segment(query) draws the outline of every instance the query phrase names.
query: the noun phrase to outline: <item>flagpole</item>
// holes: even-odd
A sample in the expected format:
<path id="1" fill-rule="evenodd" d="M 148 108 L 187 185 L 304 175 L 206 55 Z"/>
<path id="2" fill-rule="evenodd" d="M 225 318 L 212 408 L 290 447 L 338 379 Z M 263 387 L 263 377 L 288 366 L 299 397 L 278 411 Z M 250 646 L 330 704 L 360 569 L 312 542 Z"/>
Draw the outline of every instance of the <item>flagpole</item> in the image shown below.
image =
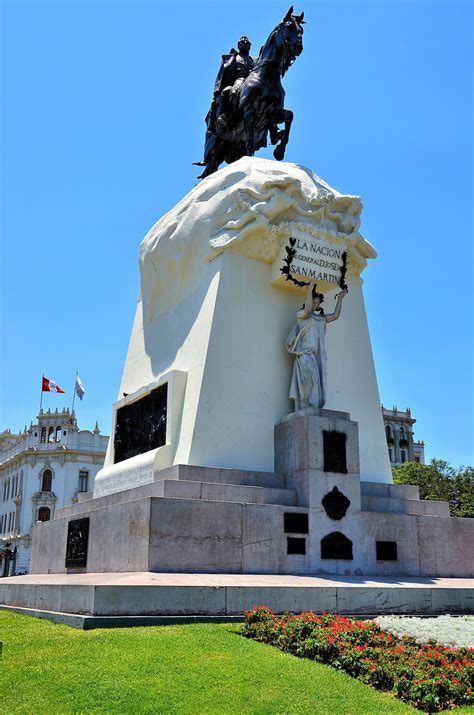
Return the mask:
<path id="1" fill-rule="evenodd" d="M 76 371 L 76 376 L 74 384 L 73 393 L 72 410 L 72 412 L 74 412 L 74 408 L 76 392 L 76 380 L 78 373 L 78 371 Z"/>
<path id="2" fill-rule="evenodd" d="M 42 375 L 41 386 L 40 401 L 40 405 L 39 410 L 41 413 L 42 405 L 43 387 L 43 383 L 44 373 Z"/>

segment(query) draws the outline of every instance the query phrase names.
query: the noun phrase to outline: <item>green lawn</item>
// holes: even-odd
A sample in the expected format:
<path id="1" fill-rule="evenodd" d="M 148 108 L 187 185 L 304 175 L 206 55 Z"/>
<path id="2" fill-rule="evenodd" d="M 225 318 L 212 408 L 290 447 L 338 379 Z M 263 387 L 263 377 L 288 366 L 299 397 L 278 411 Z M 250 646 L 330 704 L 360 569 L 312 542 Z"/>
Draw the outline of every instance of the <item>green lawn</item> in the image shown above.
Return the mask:
<path id="1" fill-rule="evenodd" d="M 0 713 L 80 713 L 84 712 L 135 713 L 342 713 L 389 713 L 418 712 L 403 703 L 376 691 L 329 667 L 285 654 L 274 648 L 239 637 L 239 626 L 199 624 L 176 626 L 81 631 L 12 613 L 0 612 L 0 638 L 3 642 L 1 665 Z M 455 713 L 474 713 L 473 707 Z"/>

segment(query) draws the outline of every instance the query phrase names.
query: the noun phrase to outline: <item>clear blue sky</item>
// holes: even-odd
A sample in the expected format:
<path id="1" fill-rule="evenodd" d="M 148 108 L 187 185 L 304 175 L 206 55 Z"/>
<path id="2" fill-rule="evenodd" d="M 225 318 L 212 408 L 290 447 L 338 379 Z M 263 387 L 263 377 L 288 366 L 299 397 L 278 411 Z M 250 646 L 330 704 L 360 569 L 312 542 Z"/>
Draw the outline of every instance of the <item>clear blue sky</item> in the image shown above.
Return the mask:
<path id="1" fill-rule="evenodd" d="M 37 414 L 42 371 L 67 390 L 67 396 L 45 395 L 45 407 L 70 405 L 75 370 L 79 371 L 88 392 L 77 410 L 80 426 L 92 428 L 97 417 L 104 432 L 110 430 L 111 406 L 117 395 L 139 287 L 138 246 L 152 224 L 194 186 L 197 170 L 190 162 L 201 159 L 205 117 L 220 59 L 244 32 L 252 41 L 255 54 L 290 2 L 183 2 L 97 1 L 29 2 L 2 0 L 2 302 L 1 429 L 17 430 Z M 348 2 L 303 0 L 294 9 L 306 13 L 304 52 L 285 77 L 286 105 L 296 113 L 286 160 L 307 165 L 338 190 L 363 196 L 362 234 L 377 247 L 379 258 L 365 271 L 365 295 L 381 396 L 385 405 L 412 406 L 417 437 L 426 440 L 428 457 L 444 457 L 456 465 L 473 463 L 472 226 L 472 2 L 427 2 Z"/>

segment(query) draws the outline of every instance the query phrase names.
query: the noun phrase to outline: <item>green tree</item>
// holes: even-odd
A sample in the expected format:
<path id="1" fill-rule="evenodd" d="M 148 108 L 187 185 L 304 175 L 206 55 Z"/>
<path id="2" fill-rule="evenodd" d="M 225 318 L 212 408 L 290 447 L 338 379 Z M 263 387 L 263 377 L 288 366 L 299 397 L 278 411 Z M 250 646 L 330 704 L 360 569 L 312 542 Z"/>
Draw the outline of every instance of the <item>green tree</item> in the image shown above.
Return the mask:
<path id="1" fill-rule="evenodd" d="M 469 466 L 456 468 L 443 460 L 433 459 L 430 464 L 424 465 L 413 462 L 408 462 L 399 467 L 392 468 L 394 483 L 415 485 L 419 487 L 420 498 L 449 502 L 451 516 L 460 517 L 469 517 L 474 518 L 474 467 Z"/>

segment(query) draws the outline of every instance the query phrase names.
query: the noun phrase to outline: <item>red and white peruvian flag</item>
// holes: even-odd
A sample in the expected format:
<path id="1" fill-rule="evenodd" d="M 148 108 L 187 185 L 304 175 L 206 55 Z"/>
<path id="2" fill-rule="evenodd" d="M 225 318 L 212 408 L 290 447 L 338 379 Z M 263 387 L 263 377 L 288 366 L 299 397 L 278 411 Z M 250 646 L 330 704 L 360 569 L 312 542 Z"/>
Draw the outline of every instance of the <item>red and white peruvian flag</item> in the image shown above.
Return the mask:
<path id="1" fill-rule="evenodd" d="M 65 391 L 59 387 L 55 381 L 49 379 L 43 375 L 42 380 L 42 392 L 48 392 L 65 393 Z"/>

